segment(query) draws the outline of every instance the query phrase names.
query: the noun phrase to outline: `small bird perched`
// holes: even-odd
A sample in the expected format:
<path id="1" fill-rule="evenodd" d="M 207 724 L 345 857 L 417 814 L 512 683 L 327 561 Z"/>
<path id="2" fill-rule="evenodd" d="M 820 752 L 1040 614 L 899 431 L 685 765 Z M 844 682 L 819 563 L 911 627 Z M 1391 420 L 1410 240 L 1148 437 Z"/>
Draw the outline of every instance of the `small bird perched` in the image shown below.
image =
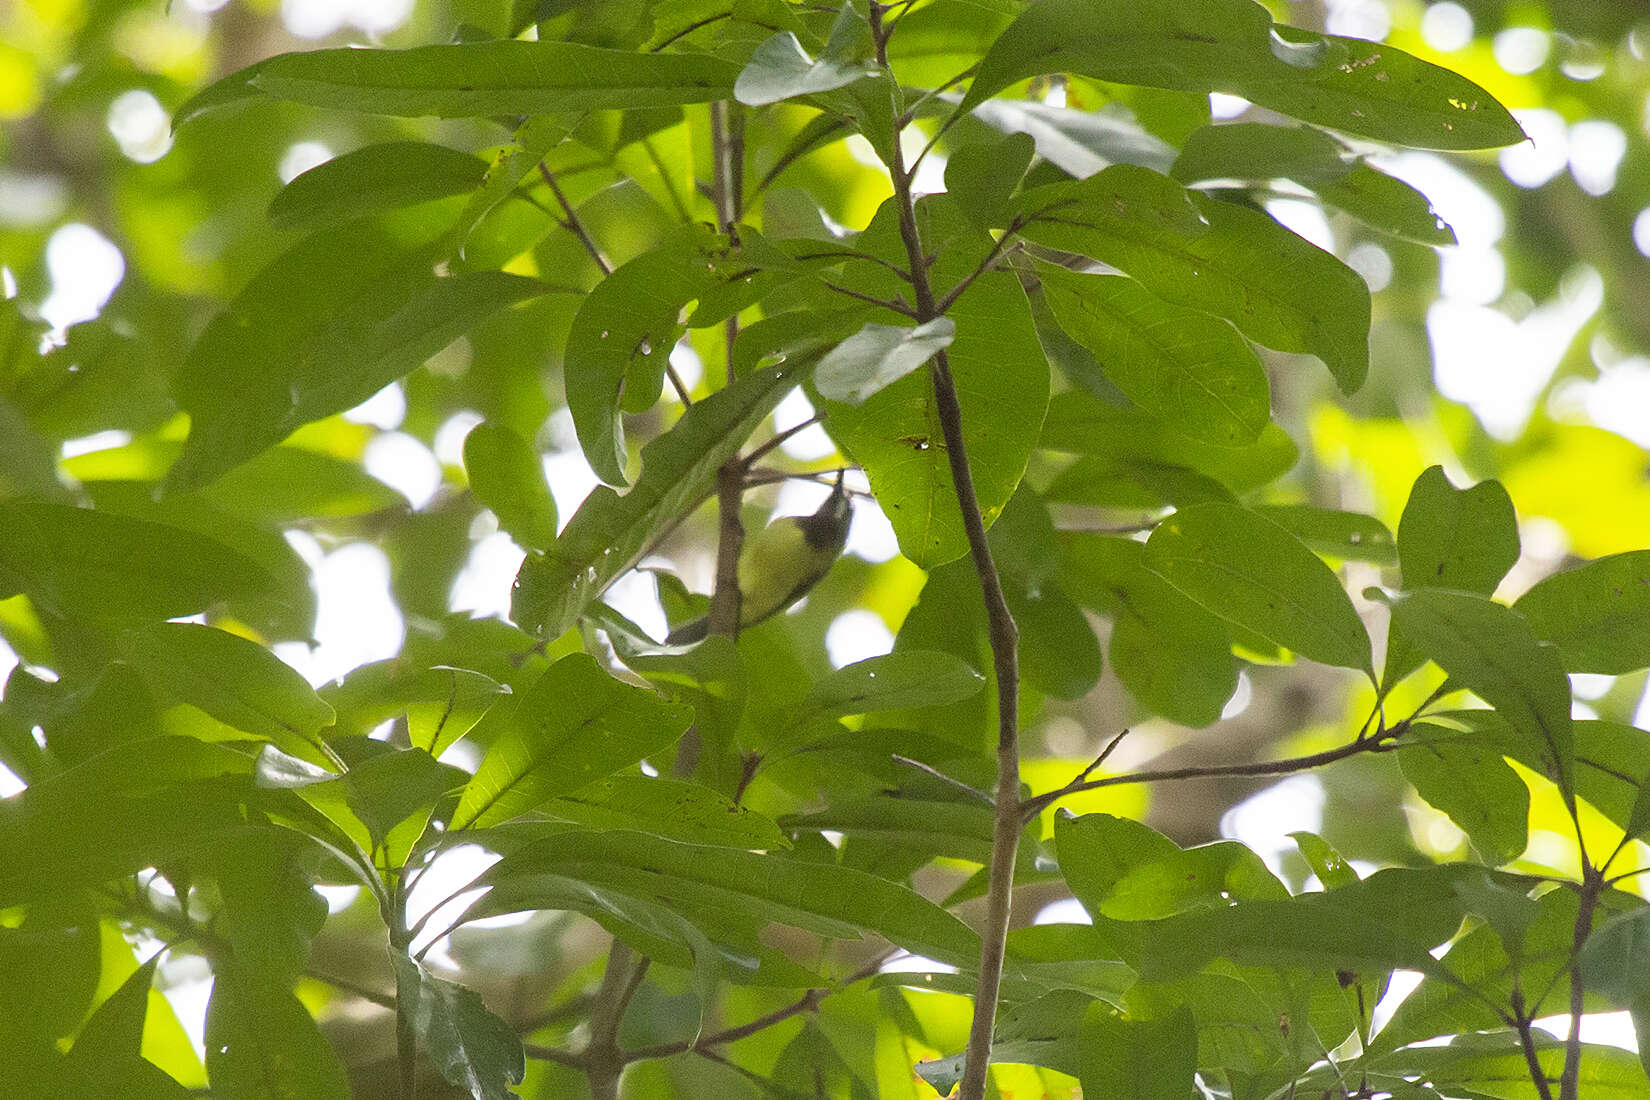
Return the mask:
<path id="1" fill-rule="evenodd" d="M 824 577 L 845 546 L 851 522 L 851 501 L 840 470 L 830 495 L 812 516 L 786 517 L 774 521 L 745 542 L 738 565 L 741 628 L 753 626 L 785 610 L 808 593 Z M 708 615 L 681 625 L 666 638 L 667 645 L 684 645 L 700 641 L 708 635 Z"/>

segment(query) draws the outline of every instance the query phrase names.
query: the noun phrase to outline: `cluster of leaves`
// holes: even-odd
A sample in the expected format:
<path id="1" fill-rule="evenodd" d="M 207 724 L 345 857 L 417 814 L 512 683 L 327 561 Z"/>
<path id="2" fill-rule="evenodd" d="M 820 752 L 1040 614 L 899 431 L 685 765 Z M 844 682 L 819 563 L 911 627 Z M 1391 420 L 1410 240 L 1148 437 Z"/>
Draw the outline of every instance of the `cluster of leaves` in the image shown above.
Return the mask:
<path id="1" fill-rule="evenodd" d="M 375 114 L 373 141 L 292 179 L 267 206 L 270 233 L 174 365 L 151 328 L 94 321 L 50 349 L 17 300 L 0 317 L 0 633 L 21 658 L 0 701 L 0 759 L 26 788 L 0 804 L 0 1049 L 22 1095 L 225 1096 L 460 1095 L 657 1095 L 899 1096 L 955 1085 L 980 961 L 1002 969 L 992 1088 L 1110 1096 L 1631 1097 L 1650 1087 L 1631 1053 L 1547 1037 L 1536 1018 L 1627 1007 L 1650 1028 L 1649 909 L 1631 887 L 1633 840 L 1650 835 L 1650 734 L 1615 721 L 1572 719 L 1570 673 L 1625 674 L 1650 666 L 1650 549 L 1613 553 L 1541 580 L 1509 606 L 1492 598 L 1520 554 L 1514 502 L 1494 479 L 1460 490 L 1434 465 L 1412 483 L 1395 535 L 1375 516 L 1302 502 L 1295 440 L 1274 418 L 1273 386 L 1322 367 L 1346 395 L 1370 374 L 1371 296 L 1361 276 L 1265 212 L 1282 188 L 1411 248 L 1454 239 L 1422 194 L 1371 163 L 1378 148 L 1481 149 L 1519 142 L 1519 126 L 1478 84 L 1393 47 L 1285 26 L 1251 0 L 1066 0 L 819 5 L 664 3 L 478 5 L 448 45 L 282 53 L 231 73 L 176 108 L 182 153 L 236 145 L 253 120 Z M 1183 773 L 1272 776 L 1359 757 L 1386 761 L 1470 838 L 1475 860 L 1359 873 L 1321 836 L 1295 837 L 1320 890 L 1295 891 L 1234 840 L 1182 848 L 1092 793 L 1183 774 L 1045 769 L 1018 796 L 1012 880 L 992 884 L 998 720 L 1083 698 L 1109 666 L 1136 716 L 1208 727 L 1232 700 L 1242 667 L 1302 659 L 1365 678 L 1370 716 L 1314 753 Z M 822 646 L 829 606 L 878 599 L 866 570 L 846 562 L 805 611 L 688 648 L 659 646 L 603 599 L 730 478 L 718 530 L 738 534 L 740 483 L 817 472 L 773 447 L 773 410 L 800 386 L 925 579 L 889 654 L 831 670 Z M 316 600 L 289 530 L 334 542 L 376 539 L 412 628 L 400 652 L 315 690 L 271 650 L 315 633 Z M 361 467 L 368 430 L 338 416 L 397 380 L 426 439 L 455 409 L 480 409 L 449 491 L 414 511 Z M 204 1068 L 157 1036 L 156 957 L 137 967 L 122 931 L 210 964 Z M 446 596 L 484 510 L 525 551 L 509 623 L 451 613 Z M 1002 962 L 958 911 L 1009 886 L 1075 896 L 1093 922 L 1014 928 Z M 397 1052 L 343 1060 L 311 1015 L 320 982 L 393 1012 Z M 547 373 L 599 486 L 559 525 L 542 461 Z M 1575 869 L 1505 868 L 1526 851 L 1532 789 L 1556 792 L 1579 842 Z M 191 313 L 176 271 L 137 278 L 117 312 Z M 413 905 L 460 849 L 490 854 L 455 906 Z M 990 575 L 1018 625 L 1019 682 L 1000 681 L 1002 643 L 980 583 Z M 882 166 L 874 201 L 848 180 L 853 140 Z M 1371 1012 L 1400 970 L 1421 984 L 1377 1030 Z M 1208 93 L 1243 95 L 1262 120 L 1213 123 Z M 705 605 L 662 574 L 660 599 L 675 622 Z M 114 428 L 126 442 L 63 459 L 63 442 Z M 357 886 L 362 901 L 329 918 L 319 886 Z M 891 948 L 944 967 L 883 974 Z M 614 938 L 603 961 L 579 947 L 592 922 Z M 915 195 L 920 170 L 944 159 L 943 190 Z M 705 366 L 692 386 L 671 365 L 684 345 Z M 458 983 L 426 954 L 439 941 L 463 964 Z M 452 119 L 414 139 L 386 119 Z M 1381 663 L 1365 622 L 1390 618 Z M 525 999 L 481 995 L 498 973 Z M 354 939 L 350 974 L 324 948 Z M 970 493 L 990 540 L 971 537 Z"/>

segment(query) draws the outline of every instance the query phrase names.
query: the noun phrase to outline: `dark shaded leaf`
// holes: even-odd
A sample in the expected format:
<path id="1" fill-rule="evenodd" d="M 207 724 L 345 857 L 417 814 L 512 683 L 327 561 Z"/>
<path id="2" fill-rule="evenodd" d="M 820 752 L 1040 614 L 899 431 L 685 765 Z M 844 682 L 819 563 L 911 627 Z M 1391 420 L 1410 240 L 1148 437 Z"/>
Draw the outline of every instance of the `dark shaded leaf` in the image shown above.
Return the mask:
<path id="1" fill-rule="evenodd" d="M 1191 1012 L 1183 1007 L 1161 1020 L 1129 1020 L 1120 1018 L 1108 1005 L 1094 1004 L 1085 1013 L 1082 1028 L 1082 1081 L 1085 1094 L 1119 1100 L 1182 1100 L 1195 1089 L 1195 1071 L 1198 1063 L 1198 1034 Z"/>
<path id="2" fill-rule="evenodd" d="M 206 1063 L 213 1095 L 228 1100 L 286 1100 L 293 1097 L 318 1100 L 348 1100 L 350 1091 L 343 1066 L 305 1008 L 284 984 L 259 980 L 230 966 L 217 968 L 205 1025 Z"/>
<path id="3" fill-rule="evenodd" d="M 475 1100 L 509 1100 L 515 1095 L 508 1086 L 522 1083 L 525 1073 L 525 1057 L 521 1042 L 509 1025 L 487 1009 L 479 994 L 463 986 L 434 976 L 419 963 L 398 949 L 389 952 L 396 972 L 398 1001 L 406 1006 L 413 1027 L 426 1051 L 447 1081 L 468 1091 Z"/>

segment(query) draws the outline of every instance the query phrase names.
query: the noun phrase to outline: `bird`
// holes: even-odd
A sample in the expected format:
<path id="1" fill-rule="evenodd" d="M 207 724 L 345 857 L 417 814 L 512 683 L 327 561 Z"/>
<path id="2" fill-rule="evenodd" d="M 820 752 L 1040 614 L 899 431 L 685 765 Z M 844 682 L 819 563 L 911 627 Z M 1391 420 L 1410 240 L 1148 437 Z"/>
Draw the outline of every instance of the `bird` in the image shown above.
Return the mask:
<path id="1" fill-rule="evenodd" d="M 751 627 L 781 612 L 802 598 L 825 576 L 845 546 L 851 522 L 851 499 L 839 470 L 832 492 L 815 513 L 809 516 L 784 517 L 773 521 L 744 544 L 737 569 L 740 592 L 740 628 Z M 706 615 L 675 628 L 666 639 L 667 645 L 688 645 L 706 638 L 710 621 Z"/>

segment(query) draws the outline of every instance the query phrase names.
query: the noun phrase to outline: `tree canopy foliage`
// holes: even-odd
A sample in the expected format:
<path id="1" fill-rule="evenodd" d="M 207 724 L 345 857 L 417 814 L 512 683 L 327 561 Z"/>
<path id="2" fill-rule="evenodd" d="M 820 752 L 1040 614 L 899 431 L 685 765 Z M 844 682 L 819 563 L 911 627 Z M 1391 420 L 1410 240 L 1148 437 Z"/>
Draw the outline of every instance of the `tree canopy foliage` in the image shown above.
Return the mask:
<path id="1" fill-rule="evenodd" d="M 1650 692 L 1650 144 L 1650 24 L 1637 3 L 1222 0 L 433 0 L 415 5 L 21 0 L 0 14 L 0 758 L 0 1070 L 9 1096 L 221 1097 L 1011 1097 L 1620 1100 L 1650 1096 L 1650 967 Z M 856 496 L 848 552 L 792 610 L 740 630 L 740 549 L 774 517 L 808 513 L 842 477 Z M 661 640 L 704 615 L 703 642 Z"/>

